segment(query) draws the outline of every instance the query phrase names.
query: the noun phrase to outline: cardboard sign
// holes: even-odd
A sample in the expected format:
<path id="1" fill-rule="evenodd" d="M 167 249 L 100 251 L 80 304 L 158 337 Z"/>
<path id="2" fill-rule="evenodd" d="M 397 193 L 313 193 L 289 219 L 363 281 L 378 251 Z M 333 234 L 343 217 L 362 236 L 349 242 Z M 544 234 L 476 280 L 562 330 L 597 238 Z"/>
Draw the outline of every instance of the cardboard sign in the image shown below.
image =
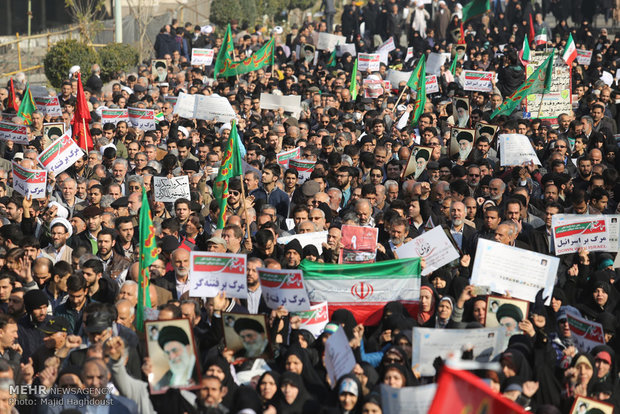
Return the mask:
<path id="1" fill-rule="evenodd" d="M 329 337 L 325 343 L 325 365 L 330 381 L 332 388 L 336 386 L 338 379 L 344 375 L 351 373 L 355 367 L 356 363 L 355 357 L 343 328 L 339 327 L 336 332 L 329 336 Z"/>
<path id="2" fill-rule="evenodd" d="M 525 163 L 533 163 L 537 165 L 542 165 L 528 137 L 520 134 L 501 134 L 499 137 L 500 159 L 500 166 L 512 166 L 521 165 Z"/>
<path id="3" fill-rule="evenodd" d="M 110 123 L 114 124 L 116 126 L 120 121 L 129 122 L 129 118 L 128 109 L 106 109 L 102 110 L 102 114 L 101 119 L 103 124 Z"/>
<path id="4" fill-rule="evenodd" d="M 78 160 L 84 156 L 84 152 L 68 134 L 64 134 L 50 145 L 39 155 L 38 160 L 39 164 L 49 172 L 53 172 L 57 176 L 70 167 Z"/>
<path id="5" fill-rule="evenodd" d="M 450 240 L 445 233 L 443 227 L 436 227 L 431 230 L 426 232 L 407 243 L 396 249 L 396 253 L 399 259 L 414 257 L 421 257 L 425 259 L 426 265 L 425 269 L 422 271 L 422 275 L 427 275 L 460 257 L 459 252 L 455 249 Z"/>
<path id="6" fill-rule="evenodd" d="M 552 218 L 553 241 L 556 255 L 568 254 L 577 252 L 580 248 L 584 248 L 590 251 L 618 251 L 618 244 L 617 239 L 619 222 L 618 215 L 574 215 L 556 214 Z"/>
<path id="7" fill-rule="evenodd" d="M 310 302 L 304 284 L 302 271 L 295 269 L 275 269 L 259 268 L 257 271 L 259 275 L 261 285 L 262 295 L 268 307 L 272 309 L 278 309 L 281 305 L 287 310 L 291 312 L 307 311 L 310 310 Z"/>
<path id="8" fill-rule="evenodd" d="M 188 176 L 185 175 L 171 178 L 163 177 L 153 177 L 154 181 L 153 180 L 154 199 L 158 202 L 174 202 L 180 198 L 191 199 L 189 180 Z"/>
<path id="9" fill-rule="evenodd" d="M 33 199 L 44 198 L 46 193 L 47 179 L 47 171 L 30 169 L 22 166 L 13 161 L 12 163 L 13 171 L 13 189 L 25 197 L 29 196 Z"/>
<path id="10" fill-rule="evenodd" d="M 341 36 L 335 35 L 324 32 L 320 32 L 317 39 L 316 46 L 316 50 L 327 50 L 331 52 L 338 45 L 342 45 L 346 44 L 346 36 Z"/>
<path id="11" fill-rule="evenodd" d="M 191 65 L 206 65 L 208 66 L 212 64 L 214 56 L 214 49 L 207 49 L 193 48 L 192 51 L 191 61 Z"/>
<path id="12" fill-rule="evenodd" d="M 314 336 L 316 338 L 321 335 L 325 326 L 329 321 L 328 302 L 322 302 L 310 307 L 310 310 L 301 312 L 295 312 L 292 316 L 297 316 L 301 319 L 301 323 L 299 329 L 305 329 L 311 332 Z"/>
<path id="13" fill-rule="evenodd" d="M 247 258 L 245 254 L 237 254 L 210 252 L 192 251 L 190 254 L 190 269 L 188 282 L 190 285 L 190 297 L 215 297 L 219 292 L 224 291 L 227 297 L 247 298 L 247 281 L 246 274 Z"/>
<path id="14" fill-rule="evenodd" d="M 216 96 L 192 95 L 184 93 L 180 93 L 175 104 L 173 112 L 183 118 L 190 119 L 200 119 L 209 121 L 224 122 L 229 122 L 237 117 L 234 110 L 227 98 Z"/>
<path id="15" fill-rule="evenodd" d="M 571 334 L 579 351 L 586 353 L 597 346 L 605 344 L 604 329 L 600 323 L 585 319 L 571 312 L 567 312 L 566 314 Z"/>
<path id="16" fill-rule="evenodd" d="M 276 155 L 278 165 L 279 164 L 285 166 L 285 168 L 288 168 L 289 164 L 289 160 L 295 158 L 300 158 L 301 154 L 301 148 L 299 147 L 295 147 L 297 148 L 291 150 L 280 152 L 280 153 Z"/>
<path id="17" fill-rule="evenodd" d="M 382 80 L 376 79 L 367 79 L 369 78 L 363 80 L 363 84 L 364 92 L 366 98 L 371 98 L 373 99 L 382 96 L 384 92 L 384 85 Z"/>
<path id="18" fill-rule="evenodd" d="M 426 93 L 429 94 L 434 93 L 438 93 L 439 91 L 439 86 L 437 76 L 433 75 L 428 75 L 430 76 L 426 76 Z"/>
<path id="19" fill-rule="evenodd" d="M 128 115 L 130 123 L 135 127 L 147 131 L 153 130 L 156 128 L 155 123 L 155 114 L 153 109 L 128 108 Z"/>
<path id="20" fill-rule="evenodd" d="M 299 184 L 302 184 L 309 179 L 316 163 L 316 161 L 309 160 L 295 159 L 289 159 L 289 168 L 295 169 L 298 173 L 298 180 Z"/>

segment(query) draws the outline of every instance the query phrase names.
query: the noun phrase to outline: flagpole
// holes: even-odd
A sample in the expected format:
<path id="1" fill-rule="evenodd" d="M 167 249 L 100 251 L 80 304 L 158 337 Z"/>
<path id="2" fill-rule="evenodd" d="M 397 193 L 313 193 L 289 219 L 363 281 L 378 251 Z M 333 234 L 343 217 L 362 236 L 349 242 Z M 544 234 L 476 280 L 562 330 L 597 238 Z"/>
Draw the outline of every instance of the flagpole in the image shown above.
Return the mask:
<path id="1" fill-rule="evenodd" d="M 85 154 L 88 154 L 87 132 L 86 127 L 85 120 L 86 119 L 82 118 L 83 130 L 84 137 L 85 149 L 84 147 Z"/>
<path id="2" fill-rule="evenodd" d="M 243 176 L 241 176 L 241 189 L 242 201 L 241 199 L 242 205 L 242 211 L 245 216 L 245 222 L 247 234 L 248 239 L 249 238 L 251 237 L 250 228 L 250 224 L 248 218 L 246 207 L 246 201 L 244 183 Z"/>
<path id="3" fill-rule="evenodd" d="M 392 112 L 396 111 L 396 109 L 401 99 L 405 92 L 408 88 L 408 84 L 407 86 L 406 84 L 403 90 L 400 94 L 393 108 Z"/>

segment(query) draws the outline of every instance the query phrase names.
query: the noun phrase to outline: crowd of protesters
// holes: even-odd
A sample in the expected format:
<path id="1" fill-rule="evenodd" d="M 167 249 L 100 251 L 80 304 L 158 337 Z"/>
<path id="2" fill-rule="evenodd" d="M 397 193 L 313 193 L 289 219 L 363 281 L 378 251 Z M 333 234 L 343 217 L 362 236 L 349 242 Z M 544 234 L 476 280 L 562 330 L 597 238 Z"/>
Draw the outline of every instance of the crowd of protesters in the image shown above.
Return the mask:
<path id="1" fill-rule="evenodd" d="M 433 383 L 438 377 L 421 376 L 411 362 L 413 327 L 481 328 L 485 319 L 487 298 L 479 296 L 469 280 L 480 238 L 554 256 L 551 220 L 554 214 L 620 214 L 620 150 L 617 142 L 620 88 L 603 80 L 604 71 L 616 75 L 620 40 L 591 25 L 593 6 L 572 11 L 573 28 L 565 22 L 571 10 L 558 1 L 543 1 L 543 8 L 526 1 L 498 2 L 489 14 L 464 24 L 466 51 L 453 74 L 449 69 L 460 33 L 462 6 L 452 1 L 415 2 L 370 0 L 345 4 L 341 24 L 331 27 L 332 5 L 325 6 L 326 21 L 307 20 L 287 31 L 259 26 L 250 29 L 231 21 L 236 59 L 243 59 L 276 35 L 275 65 L 235 77 L 213 79 L 213 68 L 189 65 L 192 47 L 220 49 L 224 28 L 171 22 L 156 38 L 154 57 L 167 61 L 167 75 L 160 81 L 146 63 L 103 84 L 98 66 L 80 69 L 92 119 L 89 126 L 95 148 L 60 175 L 49 174 L 46 197 L 32 200 L 13 190 L 11 162 L 38 169 L 36 157 L 52 140 L 43 134 L 44 123 L 63 122 L 68 128 L 76 106 L 77 79 L 71 72 L 58 92 L 63 117 L 34 113 L 27 146 L 0 141 L 0 412 L 219 413 L 382 413 L 380 383 L 397 388 Z M 561 256 L 550 307 L 538 300 L 517 320 L 520 331 L 497 358 L 502 371 L 476 370 L 496 391 L 537 413 L 567 413 L 578 395 L 604 401 L 620 409 L 618 365 L 620 296 L 614 253 L 581 251 Z M 379 325 L 365 327 L 346 309 L 337 310 L 319 338 L 299 327 L 300 320 L 283 309 L 269 310 L 262 298 L 256 268 L 296 269 L 303 259 L 337 264 L 343 223 L 379 228 L 377 261 L 398 258 L 393 250 L 437 225 L 448 229 L 462 254 L 459 260 L 422 277 L 419 310 L 412 315 L 397 301 L 385 306 Z M 151 317 L 160 320 L 186 318 L 191 322 L 203 379 L 197 392 L 170 388 L 163 394 L 152 393 L 147 381 L 154 369 L 145 349 L 145 335 L 135 323 L 138 285 L 138 220 L 144 190 L 148 196 L 160 256 L 150 268 Z M 589 66 L 572 63 L 573 110 L 551 119 L 523 119 L 521 110 L 490 119 L 490 115 L 527 77 L 518 56 L 533 15 L 534 30 L 546 25 L 549 35 L 546 48 L 562 50 L 571 32 L 578 48 L 594 51 Z M 244 176 L 230 179 L 226 227 L 217 230 L 219 207 L 212 188 L 232 125 L 177 117 L 171 97 L 182 93 L 226 96 L 237 114 L 237 127 L 243 145 Z M 500 126 L 498 133 L 527 134 L 543 165 L 500 166 L 495 137 L 482 135 L 465 161 L 449 157 L 450 128 L 454 123 L 451 102 L 456 95 L 470 97 L 472 128 L 478 120 Z M 189 297 L 189 259 L 191 250 L 247 254 L 248 300 Z M 453 52 L 438 76 L 440 92 L 430 94 L 418 123 L 398 122 L 413 112 L 414 94 L 409 90 L 396 105 L 405 81 L 375 98 L 365 98 L 361 79 L 373 75 L 384 79 L 389 68 L 410 72 L 423 53 Z M 268 314 L 274 355 L 258 371 L 252 359 L 235 359 L 222 342 L 221 312 Z M 317 31 L 343 35 L 360 52 L 372 52 L 392 35 L 396 46 L 378 72 L 357 73 L 359 94 L 353 100 L 349 88 L 355 56 L 344 52 L 333 68 L 326 65 L 332 51 L 322 50 L 315 61 L 296 56 L 302 46 L 316 42 Z M 345 332 L 358 362 L 352 372 L 330 385 L 323 360 L 325 339 L 340 326 Z M 153 108 L 164 115 L 154 130 L 140 130 L 125 122 L 102 124 L 100 108 Z M 603 325 L 606 344 L 582 353 L 566 323 L 569 310 Z M 165 204 L 153 200 L 153 177 L 189 176 L 191 198 Z M 317 162 L 309 179 L 300 186 L 298 171 L 278 165 L 275 154 L 301 146 L 301 158 Z M 492 93 L 463 91 L 462 69 L 493 71 L 499 76 Z M 260 93 L 302 96 L 300 115 L 261 109 Z M 426 170 L 416 179 L 401 176 L 414 145 L 433 148 Z M 328 230 L 321 250 L 295 242 L 277 244 L 278 237 Z M 83 401 L 73 409 L 45 401 L 76 395 Z M 7 105 L 8 89 L 0 89 L 4 120 L 17 120 Z M 15 393 L 11 385 L 37 385 L 37 392 Z M 544 19 L 553 13 L 559 23 L 549 28 Z M 25 90 L 25 82 L 15 81 L 18 99 Z M 414 58 L 406 60 L 407 47 L 413 47 Z M 59 397 L 46 390 L 69 390 Z M 443 361 L 434 361 L 439 373 Z"/>

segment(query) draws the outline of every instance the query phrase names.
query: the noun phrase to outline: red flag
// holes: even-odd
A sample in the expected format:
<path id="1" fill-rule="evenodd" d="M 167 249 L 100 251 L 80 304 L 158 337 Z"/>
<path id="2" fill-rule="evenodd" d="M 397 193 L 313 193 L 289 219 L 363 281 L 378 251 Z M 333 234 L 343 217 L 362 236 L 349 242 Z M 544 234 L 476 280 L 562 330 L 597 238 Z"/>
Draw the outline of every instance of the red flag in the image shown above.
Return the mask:
<path id="1" fill-rule="evenodd" d="M 90 134 L 89 125 L 91 118 L 84 92 L 80 72 L 77 72 L 78 79 L 77 80 L 77 101 L 72 123 L 72 127 L 73 139 L 77 142 L 79 146 L 87 152 L 93 149 L 93 145 L 92 138 Z"/>
<path id="2" fill-rule="evenodd" d="M 19 109 L 19 105 L 17 105 L 15 92 L 14 87 L 13 80 L 11 77 L 10 82 L 9 88 L 8 103 L 8 108 L 11 108 L 15 110 L 17 113 Z"/>
<path id="3" fill-rule="evenodd" d="M 534 39 L 535 39 L 535 33 L 533 21 L 531 12 L 529 15 L 529 31 L 528 38 L 530 42 Z"/>
<path id="4" fill-rule="evenodd" d="M 428 414 L 478 413 L 495 414 L 525 414 L 526 412 L 522 407 L 492 390 L 484 381 L 470 372 L 456 370 L 444 365 L 439 379 L 435 396 L 430 408 Z"/>
<path id="5" fill-rule="evenodd" d="M 460 28 L 460 37 L 457 43 L 458 44 L 466 44 L 464 31 L 463 27 L 463 23 L 461 21 Z"/>

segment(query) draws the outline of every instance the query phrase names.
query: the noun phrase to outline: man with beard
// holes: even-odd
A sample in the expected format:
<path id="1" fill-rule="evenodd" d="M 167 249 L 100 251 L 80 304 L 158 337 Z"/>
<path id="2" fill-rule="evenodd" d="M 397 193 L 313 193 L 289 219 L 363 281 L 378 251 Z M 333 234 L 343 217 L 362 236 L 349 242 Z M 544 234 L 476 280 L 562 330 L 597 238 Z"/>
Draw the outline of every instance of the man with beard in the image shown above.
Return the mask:
<path id="1" fill-rule="evenodd" d="M 130 260 L 114 251 L 114 247 L 116 243 L 116 231 L 112 229 L 103 228 L 97 236 L 97 241 L 98 251 L 97 255 L 101 260 L 103 262 L 104 274 L 114 280 L 120 282 L 125 280 L 127 274 L 127 270 L 131 263 Z"/>
<path id="2" fill-rule="evenodd" d="M 154 390 L 162 390 L 171 387 L 175 388 L 196 385 L 197 381 L 195 365 L 196 360 L 191 342 L 187 333 L 181 328 L 177 326 L 164 326 L 159 333 L 157 341 L 162 350 L 168 359 L 169 369 L 155 385 Z"/>
<path id="3" fill-rule="evenodd" d="M 498 207 L 503 208 L 504 199 L 503 197 L 506 187 L 506 185 L 503 180 L 499 179 L 500 178 L 495 178 L 490 181 L 489 186 L 490 195 L 490 199 L 493 200 Z"/>
<path id="4" fill-rule="evenodd" d="M 247 262 L 247 283 L 248 299 L 240 301 L 247 308 L 250 314 L 269 313 L 270 311 L 265 302 L 262 296 L 262 290 L 260 284 L 259 277 L 257 269 L 265 267 L 263 260 L 256 257 L 250 257 Z"/>
<path id="5" fill-rule="evenodd" d="M 94 206 L 89 206 L 82 211 L 82 215 L 86 221 L 87 228 L 78 234 L 74 235 L 69 239 L 67 244 L 74 249 L 80 246 L 86 247 L 88 251 L 93 254 L 97 254 L 97 236 L 102 228 L 102 217 L 103 211 L 101 208 Z"/>
<path id="6" fill-rule="evenodd" d="M 264 327 L 256 320 L 248 318 L 240 318 L 235 321 L 233 328 L 240 337 L 243 344 L 243 348 L 235 353 L 235 358 L 255 358 L 259 357 L 264 353 L 269 341 L 266 335 Z"/>
<path id="7" fill-rule="evenodd" d="M 59 261 L 65 261 L 71 264 L 71 258 L 73 250 L 72 248 L 66 245 L 68 238 L 72 236 L 73 229 L 69 221 L 64 218 L 58 217 L 53 219 L 50 225 L 50 229 L 52 242 L 48 246 L 41 250 L 42 257 L 50 259 L 54 264 Z"/>
<path id="8" fill-rule="evenodd" d="M 81 267 L 83 276 L 87 283 L 87 293 L 93 301 L 107 303 L 113 303 L 118 291 L 118 284 L 107 276 L 104 276 L 104 266 L 101 260 L 97 259 L 89 259 Z"/>
<path id="9" fill-rule="evenodd" d="M 409 233 L 409 226 L 406 220 L 400 216 L 396 216 L 390 221 L 389 230 L 390 239 L 388 241 L 377 244 L 377 251 L 378 249 L 376 260 L 378 261 L 387 260 L 391 260 L 396 258 L 394 251 L 398 248 L 402 246 Z"/>
<path id="10" fill-rule="evenodd" d="M 190 252 L 182 248 L 178 248 L 171 254 L 171 263 L 174 269 L 165 274 L 163 278 L 159 278 L 153 281 L 155 283 L 164 288 L 170 288 L 171 291 L 175 300 L 179 299 L 184 292 L 189 290 L 188 278 L 190 262 Z"/>
<path id="11" fill-rule="evenodd" d="M 477 242 L 478 235 L 475 228 L 465 223 L 466 211 L 466 207 L 464 203 L 459 201 L 453 201 L 450 205 L 449 212 L 450 220 L 448 224 L 448 227 L 459 249 L 466 255 L 473 256 Z"/>

